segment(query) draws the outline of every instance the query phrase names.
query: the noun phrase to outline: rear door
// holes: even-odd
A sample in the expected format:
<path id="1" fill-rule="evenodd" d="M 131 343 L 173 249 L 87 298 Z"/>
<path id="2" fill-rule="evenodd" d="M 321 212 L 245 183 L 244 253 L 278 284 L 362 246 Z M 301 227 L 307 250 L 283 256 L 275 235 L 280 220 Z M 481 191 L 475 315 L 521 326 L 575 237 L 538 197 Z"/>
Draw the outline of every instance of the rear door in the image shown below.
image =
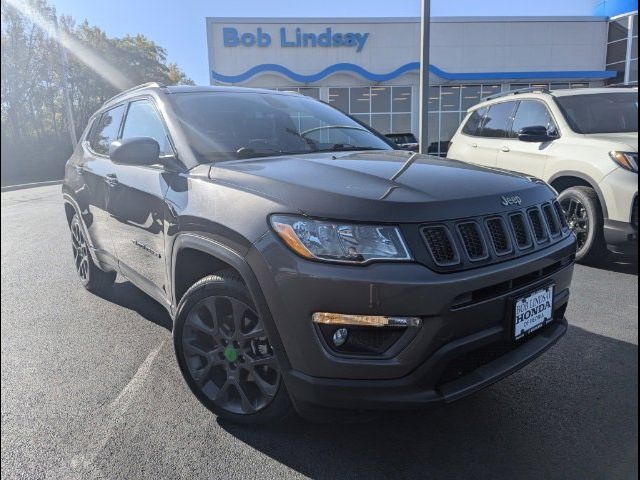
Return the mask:
<path id="1" fill-rule="evenodd" d="M 477 109 L 468 119 L 460 134 L 454 139 L 451 153 L 447 157 L 485 166 L 493 167 L 497 166 L 497 156 L 502 140 L 507 137 L 514 110 L 516 105 L 516 101 L 506 101 Z"/>
<path id="2" fill-rule="evenodd" d="M 83 187 L 75 192 L 82 210 L 81 214 L 97 256 L 102 261 L 116 266 L 115 251 L 111 238 L 109 227 L 108 203 L 110 191 L 109 184 L 109 176 L 113 170 L 113 166 L 108 156 L 110 142 L 117 138 L 125 109 L 125 105 L 119 105 L 102 113 L 96 120 L 88 139 L 82 145 L 83 159 L 76 167 L 76 171 L 82 179 Z"/>
<path id="3" fill-rule="evenodd" d="M 497 167 L 523 173 L 542 178 L 544 174 L 549 153 L 553 148 L 553 141 L 545 142 L 523 142 L 518 139 L 518 133 L 522 128 L 536 126 L 545 126 L 549 134 L 557 137 L 559 133 L 557 125 L 547 107 L 543 101 L 531 99 L 519 101 L 508 136 L 501 143 L 497 158 Z"/>
<path id="4" fill-rule="evenodd" d="M 166 175 L 171 175 L 159 164 L 147 166 L 113 164 L 113 175 L 115 181 L 111 188 L 109 200 L 110 227 L 121 270 L 126 276 L 146 292 L 160 301 L 167 300 L 167 280 L 165 262 L 165 245 L 164 241 L 166 206 L 164 200 L 168 187 Z M 174 156 L 174 151 L 161 118 L 152 100 L 145 98 L 129 102 L 120 138 L 141 137 L 152 137 L 160 144 L 161 156 Z"/>

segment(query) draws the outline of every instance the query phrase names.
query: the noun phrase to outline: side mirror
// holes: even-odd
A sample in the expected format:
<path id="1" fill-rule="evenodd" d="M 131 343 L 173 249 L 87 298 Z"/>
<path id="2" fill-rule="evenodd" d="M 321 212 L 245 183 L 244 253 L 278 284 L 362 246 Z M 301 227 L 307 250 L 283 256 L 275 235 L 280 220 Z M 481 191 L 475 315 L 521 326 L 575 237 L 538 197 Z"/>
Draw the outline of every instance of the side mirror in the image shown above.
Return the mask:
<path id="1" fill-rule="evenodd" d="M 114 141 L 110 144 L 109 153 L 110 159 L 115 163 L 130 165 L 151 165 L 159 163 L 160 149 L 158 142 L 154 139 L 149 137 L 133 137 Z"/>
<path id="2" fill-rule="evenodd" d="M 546 142 L 554 139 L 555 137 L 551 136 L 545 126 L 532 126 L 528 127 L 525 127 L 518 131 L 518 140 L 525 142 Z"/>

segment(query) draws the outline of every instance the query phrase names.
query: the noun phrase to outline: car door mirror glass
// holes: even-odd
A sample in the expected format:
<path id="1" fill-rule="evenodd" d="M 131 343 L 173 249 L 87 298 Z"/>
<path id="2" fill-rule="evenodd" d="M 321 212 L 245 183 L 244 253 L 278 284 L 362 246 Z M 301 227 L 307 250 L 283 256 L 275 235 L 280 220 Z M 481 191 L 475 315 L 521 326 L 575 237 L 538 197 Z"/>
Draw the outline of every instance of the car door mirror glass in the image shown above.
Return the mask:
<path id="1" fill-rule="evenodd" d="M 546 126 L 528 126 L 530 127 L 525 127 L 519 130 L 517 136 L 520 141 L 529 142 L 544 142 L 552 140 L 555 137 L 551 135 L 548 130 Z"/>
<path id="2" fill-rule="evenodd" d="M 118 140 L 111 142 L 109 150 L 109 157 L 115 163 L 127 165 L 151 165 L 160 163 L 160 148 L 158 143 L 155 139 L 148 137 L 131 137 L 124 139 Z"/>

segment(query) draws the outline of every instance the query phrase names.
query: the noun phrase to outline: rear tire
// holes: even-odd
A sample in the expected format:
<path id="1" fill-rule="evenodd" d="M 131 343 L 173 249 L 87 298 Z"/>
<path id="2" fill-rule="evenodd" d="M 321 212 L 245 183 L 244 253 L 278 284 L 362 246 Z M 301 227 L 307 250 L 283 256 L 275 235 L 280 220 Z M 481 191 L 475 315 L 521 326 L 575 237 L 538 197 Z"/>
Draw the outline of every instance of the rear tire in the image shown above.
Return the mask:
<path id="1" fill-rule="evenodd" d="M 583 263 L 596 263 L 602 261 L 607 254 L 607 247 L 604 235 L 604 217 L 597 193 L 593 188 L 582 186 L 576 186 L 563 191 L 558 198 L 566 217 L 567 223 L 576 236 L 577 240 L 577 246 L 576 261 Z"/>
<path id="2" fill-rule="evenodd" d="M 81 282 L 86 289 L 93 292 L 98 292 L 102 291 L 113 284 L 117 275 L 116 271 L 106 272 L 99 268 L 94 262 L 89 251 L 89 247 L 86 235 L 77 213 L 73 217 L 70 224 L 72 243 L 72 249 L 76 271 Z"/>
<path id="3" fill-rule="evenodd" d="M 190 287 L 179 302 L 173 333 L 175 351 L 180 369 L 190 389 L 202 404 L 222 419 L 241 424 L 265 424 L 282 420 L 293 410 L 282 377 L 281 370 L 262 321 L 256 310 L 247 288 L 235 272 L 224 272 L 203 278 Z"/>

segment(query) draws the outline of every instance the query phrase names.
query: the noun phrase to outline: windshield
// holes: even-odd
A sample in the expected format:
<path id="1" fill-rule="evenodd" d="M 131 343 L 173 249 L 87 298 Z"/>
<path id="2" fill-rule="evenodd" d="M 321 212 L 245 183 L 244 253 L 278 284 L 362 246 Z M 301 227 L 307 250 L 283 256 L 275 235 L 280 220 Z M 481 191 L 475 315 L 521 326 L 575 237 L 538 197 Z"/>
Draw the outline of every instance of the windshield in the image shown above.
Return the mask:
<path id="1" fill-rule="evenodd" d="M 562 110 L 567 121 L 572 129 L 577 133 L 584 134 L 607 133 L 638 132 L 638 93 L 633 92 L 591 94 L 587 94 L 556 97 L 556 101 Z"/>
<path id="2" fill-rule="evenodd" d="M 369 150 L 387 150 L 392 148 L 377 135 L 334 108 L 320 102 L 301 96 L 277 94 L 244 92 L 200 92 L 196 93 L 177 93 L 170 96 L 178 114 L 179 119 L 189 138 L 189 142 L 200 162 L 209 162 L 266 156 L 310 153 L 325 151 Z"/>

